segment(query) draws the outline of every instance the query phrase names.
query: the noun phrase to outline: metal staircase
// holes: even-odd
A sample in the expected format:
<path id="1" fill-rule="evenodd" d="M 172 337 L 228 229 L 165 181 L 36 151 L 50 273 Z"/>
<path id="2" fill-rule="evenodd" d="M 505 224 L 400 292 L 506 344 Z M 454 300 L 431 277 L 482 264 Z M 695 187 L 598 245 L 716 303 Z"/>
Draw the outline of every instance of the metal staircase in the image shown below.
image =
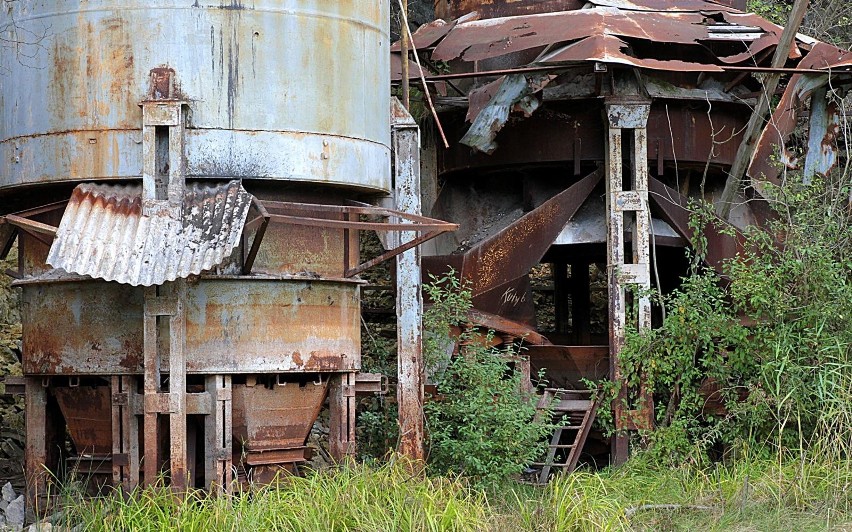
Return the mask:
<path id="1" fill-rule="evenodd" d="M 537 405 L 537 410 L 543 414 L 550 405 L 553 418 L 562 419 L 554 431 L 549 444 L 547 452 L 542 462 L 536 462 L 531 465 L 540 469 L 536 483 L 542 485 L 547 483 L 554 468 L 566 474 L 574 471 L 595 417 L 599 401 L 591 397 L 593 392 L 589 390 L 570 390 L 555 388 L 546 388 Z"/>

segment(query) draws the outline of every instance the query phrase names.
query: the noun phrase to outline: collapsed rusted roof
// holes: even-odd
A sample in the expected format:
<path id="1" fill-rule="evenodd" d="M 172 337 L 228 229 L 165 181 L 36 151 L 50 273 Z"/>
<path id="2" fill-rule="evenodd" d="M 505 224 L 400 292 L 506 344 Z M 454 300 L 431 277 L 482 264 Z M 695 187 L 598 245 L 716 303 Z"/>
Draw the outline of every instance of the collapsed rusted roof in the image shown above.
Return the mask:
<path id="1" fill-rule="evenodd" d="M 142 216 L 142 185 L 108 185 L 84 183 L 75 188 L 61 221 L 47 259 L 47 263 L 68 272 L 133 285 L 151 286 L 201 273 L 223 262 L 238 245 L 252 200 L 238 180 L 222 184 L 196 183 L 186 185 L 182 220 L 164 216 Z"/>
<path id="2" fill-rule="evenodd" d="M 420 49 L 435 46 L 430 58 L 435 61 L 449 61 L 457 59 L 468 62 L 485 60 L 523 51 L 547 47 L 547 52 L 532 63 L 576 61 L 624 62 L 646 68 L 677 71 L 688 70 L 714 71 L 726 64 L 756 64 L 755 55 L 778 43 L 782 28 L 752 13 L 744 13 L 723 5 L 703 0 L 681 0 L 674 2 L 655 0 L 592 0 L 585 9 L 448 23 L 437 21 L 424 26 L 414 34 L 413 39 Z M 689 45 L 694 47 L 688 60 L 676 61 L 634 54 L 625 39 L 638 39 L 652 43 Z M 731 55 L 715 55 L 707 46 L 714 41 L 730 41 L 743 43 L 743 51 Z M 790 54 L 791 59 L 801 58 L 817 41 L 800 35 Z M 836 68 L 852 65 L 852 57 L 842 53 L 818 68 Z"/>
<path id="3" fill-rule="evenodd" d="M 473 125 L 460 143 L 490 154 L 496 149 L 495 137 L 514 111 L 529 116 L 539 105 L 542 91 L 559 92 L 559 87 L 577 87 L 573 79 L 562 79 L 556 74 L 570 68 L 593 69 L 600 65 L 620 65 L 658 72 L 721 75 L 730 70 L 768 69 L 767 63 L 784 29 L 757 15 L 740 11 L 722 3 L 708 0 L 591 0 L 580 9 L 480 19 L 474 11 L 451 23 L 437 21 L 421 27 L 412 37 L 421 50 L 425 48 L 432 63 L 448 62 L 455 71 L 491 72 L 504 75 L 489 83 L 466 88 L 463 98 L 468 109 L 466 120 Z M 852 54 L 803 35 L 798 35 L 790 50 L 788 65 L 819 74 L 852 67 Z M 677 99 L 682 92 L 697 88 L 709 93 L 720 82 L 704 77 L 701 85 L 675 87 L 670 97 Z M 745 78 L 744 73 L 739 82 L 722 82 L 723 93 L 740 98 L 736 90 Z M 765 158 L 769 143 L 763 140 L 759 156 Z M 780 119 L 795 120 L 794 112 L 789 111 Z M 780 132 L 773 135 L 783 137 L 790 133 Z"/>

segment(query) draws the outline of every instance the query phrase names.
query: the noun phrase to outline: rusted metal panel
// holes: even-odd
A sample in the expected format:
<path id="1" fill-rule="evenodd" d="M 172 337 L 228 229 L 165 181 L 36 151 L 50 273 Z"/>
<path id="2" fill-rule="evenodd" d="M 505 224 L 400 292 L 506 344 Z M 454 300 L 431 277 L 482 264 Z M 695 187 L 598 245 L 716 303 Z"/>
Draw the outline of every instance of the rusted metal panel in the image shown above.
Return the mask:
<path id="1" fill-rule="evenodd" d="M 475 13 L 483 18 L 493 18 L 549 12 L 574 10 L 582 8 L 586 3 L 581 0 L 540 0 L 530 1 L 504 0 L 435 0 L 435 6 L 436 16 L 449 19 L 456 18 L 469 14 Z"/>
<path id="2" fill-rule="evenodd" d="M 265 451 L 271 451 L 304 446 L 310 430 L 322 407 L 328 387 L 328 377 L 323 377 L 315 382 L 271 382 L 264 384 L 259 382 L 252 386 L 245 384 L 234 384 L 232 390 L 233 426 L 234 445 L 241 451 L 260 454 Z"/>
<path id="3" fill-rule="evenodd" d="M 783 94 L 769 121 L 768 126 L 764 128 L 758 140 L 747 171 L 753 182 L 765 180 L 776 184 L 780 183 L 781 168 L 774 161 L 779 161 L 783 164 L 794 168 L 798 166 L 798 161 L 788 152 L 784 148 L 797 123 L 797 118 L 804 108 L 804 104 L 816 90 L 828 82 L 828 74 L 824 76 L 813 76 L 795 75 L 791 77 Z M 852 53 L 843 51 L 824 43 L 816 43 L 800 63 L 798 68 L 836 68 L 830 65 L 845 65 L 852 62 Z M 827 124 L 823 138 L 830 132 Z"/>
<path id="4" fill-rule="evenodd" d="M 499 285 L 527 274 L 532 266 L 537 264 L 565 224 L 577 211 L 601 178 L 601 172 L 593 172 L 518 220 L 497 235 L 488 239 L 466 253 L 463 276 L 471 281 L 471 290 L 475 296 Z"/>
<path id="5" fill-rule="evenodd" d="M 0 95 L 0 187 L 86 179 L 134 179 L 141 175 L 140 112 L 137 102 L 148 93 L 151 69 L 170 68 L 175 74 L 177 94 L 192 103 L 192 120 L 187 132 L 188 177 L 253 178 L 333 183 L 378 191 L 390 191 L 389 74 L 389 1 L 260 0 L 236 3 L 223 10 L 221 2 L 212 2 L 77 0 L 59 3 L 36 0 L 18 0 L 2 11 L 3 20 L 16 20 L 7 30 L 40 38 L 0 50 L 0 69 L 11 82 Z M 288 46 L 280 47 L 281 36 L 286 36 Z"/>
<path id="6" fill-rule="evenodd" d="M 471 324 L 484 327 L 502 334 L 507 334 L 517 339 L 522 340 L 525 346 L 532 345 L 549 345 L 551 342 L 544 336 L 539 333 L 534 329 L 524 324 L 507 319 L 500 315 L 490 313 L 475 309 L 471 309 L 468 313 L 468 318 Z"/>
<path id="7" fill-rule="evenodd" d="M 221 185 L 187 184 L 181 219 L 161 215 L 143 216 L 142 193 L 140 186 L 81 184 L 75 189 L 64 214 L 46 262 L 52 266 L 69 272 L 132 285 L 151 286 L 201 273 L 221 263 L 240 242 L 243 228 L 252 199 L 237 180 Z"/>
<path id="8" fill-rule="evenodd" d="M 112 454 L 112 420 L 111 409 L 112 399 L 109 386 L 94 386 L 54 387 L 53 391 L 68 427 L 68 431 L 78 453 L 105 456 Z"/>
<path id="9" fill-rule="evenodd" d="M 812 94 L 811 101 L 811 106 L 808 124 L 809 131 L 807 152 L 803 170 L 803 181 L 809 184 L 816 173 L 826 177 L 837 162 L 837 142 L 841 129 L 841 117 L 836 100 L 827 101 L 827 88 L 823 87 Z"/>
<path id="10" fill-rule="evenodd" d="M 534 374 L 540 371 L 544 372 L 550 386 L 572 389 L 583 389 L 583 379 L 598 380 L 607 377 L 609 372 L 609 353 L 608 346 L 567 346 L 545 345 L 529 345 L 525 353 L 530 359 L 531 372 Z"/>
<path id="11" fill-rule="evenodd" d="M 590 0 L 593 5 L 600 6 L 613 7 L 626 10 L 645 11 L 702 11 L 706 12 L 721 11 L 728 11 L 729 9 L 744 10 L 746 7 L 746 0 L 720 0 L 716 1 L 712 0 Z"/>
<path id="12" fill-rule="evenodd" d="M 540 104 L 539 100 L 533 95 L 534 91 L 538 90 L 549 82 L 552 76 L 546 75 L 533 75 L 529 77 L 522 75 L 511 75 L 503 78 L 490 101 L 476 115 L 470 128 L 459 142 L 484 153 L 492 153 L 498 148 L 494 139 L 508 120 L 510 112 L 514 110 L 520 110 L 524 115 L 529 116 L 537 109 Z"/>
<path id="13" fill-rule="evenodd" d="M 203 278 L 187 287 L 187 369 L 188 373 L 316 372 L 355 371 L 360 368 L 360 303 L 358 282 L 246 277 L 235 276 L 230 278 Z M 22 300 L 24 372 L 28 374 L 60 374 L 121 375 L 141 373 L 143 346 L 142 313 L 142 288 L 82 279 L 61 282 L 23 283 Z M 168 359 L 160 361 L 164 372 L 168 372 Z"/>
<path id="14" fill-rule="evenodd" d="M 703 15 L 695 13 L 624 12 L 610 8 L 594 8 L 581 10 L 466 22 L 455 27 L 436 47 L 431 59 L 447 61 L 458 58 L 468 61 L 477 61 L 524 50 L 546 46 L 551 44 L 581 39 L 595 35 L 609 35 L 671 43 L 692 44 L 710 37 Z"/>
<path id="15" fill-rule="evenodd" d="M 696 61 L 668 60 L 659 60 L 651 58 L 637 58 L 625 53 L 631 47 L 627 42 L 613 35 L 604 34 L 590 36 L 571 44 L 557 49 L 543 57 L 540 62 L 545 63 L 563 63 L 593 61 L 634 66 L 651 70 L 709 72 L 723 72 L 722 68 L 712 64 L 703 63 Z"/>
<path id="16" fill-rule="evenodd" d="M 660 209 L 660 216 L 682 236 L 691 241 L 694 237 L 694 232 L 690 225 L 690 218 L 693 212 L 688 206 L 688 200 L 676 190 L 668 186 L 652 176 L 649 180 L 649 188 L 650 198 Z M 721 230 L 727 225 L 723 220 L 719 219 L 704 227 L 702 236 L 707 240 L 706 259 L 707 263 L 719 273 L 723 275 L 722 260 L 735 256 L 742 248 L 744 239 L 738 231 L 735 236 L 731 236 L 728 231 Z"/>

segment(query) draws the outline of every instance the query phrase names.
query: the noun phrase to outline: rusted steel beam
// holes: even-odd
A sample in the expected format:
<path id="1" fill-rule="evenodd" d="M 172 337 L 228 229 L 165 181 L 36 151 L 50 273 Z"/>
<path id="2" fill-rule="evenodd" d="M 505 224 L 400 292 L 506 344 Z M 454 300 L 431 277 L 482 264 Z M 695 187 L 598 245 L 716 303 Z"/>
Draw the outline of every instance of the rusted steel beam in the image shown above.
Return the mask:
<path id="1" fill-rule="evenodd" d="M 388 383 L 387 376 L 379 373 L 366 373 L 358 372 L 355 377 L 355 391 L 356 395 L 386 394 L 388 390 Z"/>
<path id="2" fill-rule="evenodd" d="M 418 241 L 412 230 L 391 235 L 391 247 L 399 248 L 407 245 L 411 248 L 396 256 L 396 295 L 398 374 L 397 396 L 398 406 L 399 439 L 398 452 L 413 460 L 424 460 L 424 416 L 423 407 L 425 370 L 422 351 L 422 316 L 423 312 L 420 251 L 418 247 L 409 245 Z M 395 181 L 394 201 L 396 210 L 407 214 L 420 215 L 421 209 L 420 184 L 420 131 L 412 116 L 394 99 L 392 103 L 392 136 Z"/>
<path id="3" fill-rule="evenodd" d="M 734 201 L 739 190 L 742 178 L 747 169 L 755 151 L 755 144 L 764 126 L 764 119 L 769 108 L 770 100 L 774 95 L 780 80 L 781 72 L 771 72 L 767 78 L 757 104 L 751 116 L 721 196 L 718 202 L 716 211 L 720 218 L 726 220 L 730 214 Z M 776 69 L 783 67 L 787 60 L 798 30 L 807 10 L 808 0 L 796 0 L 774 53 L 771 66 Z M 774 127 L 771 123 L 768 127 Z"/>
<path id="4" fill-rule="evenodd" d="M 34 509 L 38 508 L 40 504 L 40 498 L 47 494 L 47 482 L 50 471 L 48 467 L 48 444 L 47 389 L 40 378 L 26 377 L 25 390 L 25 417 L 26 431 L 25 454 L 24 460 L 27 502 L 29 508 Z"/>
<path id="5" fill-rule="evenodd" d="M 374 258 L 354 268 L 350 269 L 345 272 L 345 277 L 349 278 L 359 274 L 372 267 L 391 258 L 395 257 L 417 247 L 421 244 L 434 238 L 447 231 L 434 231 L 417 237 L 389 250 Z"/>
<path id="6" fill-rule="evenodd" d="M 250 248 L 243 262 L 242 270 L 244 275 L 250 274 L 258 252 L 270 220 L 270 216 L 263 203 L 256 198 L 252 196 L 252 204 L 259 212 L 257 229 Z M 254 228 L 251 223 L 247 223 L 243 231 L 248 231 Z"/>
<path id="7" fill-rule="evenodd" d="M 168 396 L 169 400 L 170 476 L 171 487 L 178 491 L 183 491 L 187 488 L 188 474 L 186 392 L 186 288 L 186 282 L 183 278 L 170 284 L 171 297 L 176 301 L 177 306 L 173 315 L 169 316 L 169 351 L 168 355 L 169 365 L 169 373 Z"/>
<path id="8" fill-rule="evenodd" d="M 624 431 L 635 428 L 629 420 L 639 418 L 647 420 L 648 428 L 653 419 L 653 407 L 644 389 L 644 381 L 639 384 L 639 405 L 627 405 L 628 391 L 619 362 L 619 357 L 624 345 L 627 325 L 627 304 L 626 289 L 628 285 L 638 285 L 642 290 L 650 288 L 649 230 L 647 133 L 646 129 L 650 108 L 650 102 L 614 98 L 606 103 L 607 121 L 606 158 L 607 254 L 609 309 L 609 345 L 610 379 L 621 385 L 618 397 L 612 402 L 617 433 L 612 437 L 612 463 L 619 465 L 626 461 L 628 453 L 628 438 Z M 647 295 L 640 295 L 637 300 L 638 318 L 635 324 L 640 332 L 650 328 L 650 301 Z M 632 212 L 635 218 L 632 261 L 628 263 L 625 253 L 624 229 L 626 212 Z M 629 189 L 624 191 L 625 173 L 623 158 L 623 144 L 626 138 L 631 147 L 630 158 Z"/>
<path id="9" fill-rule="evenodd" d="M 0 378 L 0 382 L 4 387 L 4 391 L 3 395 L 8 397 L 17 396 L 25 396 L 25 391 L 26 381 L 24 377 L 11 376 L 7 376 Z"/>
<path id="10" fill-rule="evenodd" d="M 5 219 L 8 223 L 37 236 L 37 234 L 46 235 L 52 238 L 56 236 L 57 227 L 32 220 L 13 214 L 5 215 Z"/>

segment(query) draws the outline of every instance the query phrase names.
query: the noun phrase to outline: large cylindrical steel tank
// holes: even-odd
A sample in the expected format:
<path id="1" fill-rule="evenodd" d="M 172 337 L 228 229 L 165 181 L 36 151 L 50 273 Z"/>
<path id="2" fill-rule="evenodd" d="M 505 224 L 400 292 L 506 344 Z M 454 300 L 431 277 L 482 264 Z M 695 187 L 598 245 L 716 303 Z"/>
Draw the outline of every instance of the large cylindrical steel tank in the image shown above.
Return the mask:
<path id="1" fill-rule="evenodd" d="M 360 281 L 348 272 L 358 264 L 358 230 L 348 226 L 272 221 L 268 211 L 298 202 L 296 218 L 329 217 L 341 224 L 351 220 L 340 210 L 352 200 L 370 200 L 391 192 L 390 121 L 389 0 L 20 0 L 3 3 L 0 18 L 0 210 L 0 249 L 17 236 L 21 260 L 16 283 L 22 289 L 23 357 L 27 412 L 27 471 L 33 486 L 43 486 L 45 469 L 60 470 L 52 451 L 68 433 L 76 447 L 72 467 L 130 488 L 170 467 L 172 484 L 225 485 L 233 465 L 260 478 L 309 457 L 305 440 L 325 398 L 329 397 L 330 452 L 337 455 L 354 453 L 354 388 L 360 365 Z M 173 259 L 181 254 L 218 257 L 194 271 L 186 267 L 196 259 Z M 149 274 L 164 267 L 175 273 L 151 282 Z"/>
<path id="2" fill-rule="evenodd" d="M 22 0 L 3 4 L 9 23 L 2 26 L 4 42 L 0 59 L 0 188 L 67 181 L 139 178 L 142 174 L 141 111 L 138 103 L 150 95 L 152 70 L 170 71 L 177 97 L 189 102 L 191 111 L 187 124 L 186 150 L 188 178 L 230 177 L 327 183 L 384 192 L 390 189 L 388 2 L 372 0 L 222 0 L 218 1 L 134 0 Z"/>

